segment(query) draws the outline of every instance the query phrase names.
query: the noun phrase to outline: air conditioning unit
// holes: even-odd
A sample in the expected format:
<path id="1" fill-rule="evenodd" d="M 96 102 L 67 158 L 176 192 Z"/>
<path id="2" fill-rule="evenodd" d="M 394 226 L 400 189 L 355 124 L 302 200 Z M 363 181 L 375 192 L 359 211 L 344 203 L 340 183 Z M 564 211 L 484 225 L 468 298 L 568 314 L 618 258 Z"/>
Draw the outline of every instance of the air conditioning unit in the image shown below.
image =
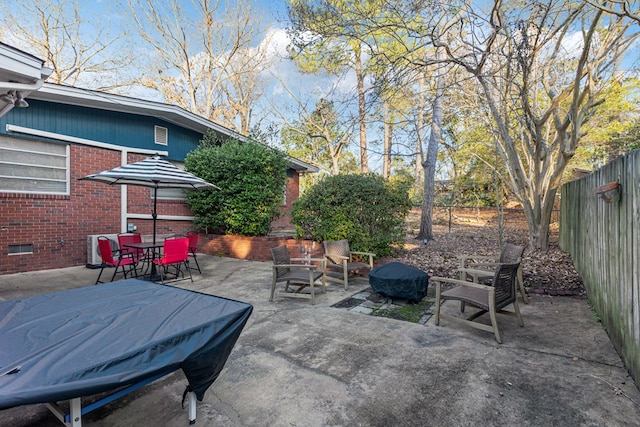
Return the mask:
<path id="1" fill-rule="evenodd" d="M 104 236 L 110 239 L 112 251 L 119 249 L 119 246 L 117 238 L 117 234 L 98 234 L 96 235 L 91 235 L 87 236 L 87 266 L 100 266 L 102 262 L 98 246 L 98 237 Z"/>

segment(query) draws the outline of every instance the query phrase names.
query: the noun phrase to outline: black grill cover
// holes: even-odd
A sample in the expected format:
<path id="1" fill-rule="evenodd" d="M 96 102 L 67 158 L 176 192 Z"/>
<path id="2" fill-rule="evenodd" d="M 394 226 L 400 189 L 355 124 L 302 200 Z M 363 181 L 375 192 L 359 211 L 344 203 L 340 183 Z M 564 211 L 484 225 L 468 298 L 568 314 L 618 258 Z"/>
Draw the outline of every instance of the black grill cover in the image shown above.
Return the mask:
<path id="1" fill-rule="evenodd" d="M 27 404 L 65 400 L 107 391 L 125 385 L 133 384 L 168 370 L 182 368 L 192 389 L 200 400 L 219 374 L 252 311 L 252 306 L 245 303 L 191 291 L 132 279 L 112 283 L 0 302 L 0 409 Z M 17 373 L 3 374 L 18 367 Z"/>
<path id="2" fill-rule="evenodd" d="M 398 262 L 393 262 L 376 268 L 370 271 L 369 276 L 369 282 L 374 292 L 389 297 L 404 298 L 413 301 L 419 301 L 427 295 L 428 277 L 427 273 L 417 268 Z"/>

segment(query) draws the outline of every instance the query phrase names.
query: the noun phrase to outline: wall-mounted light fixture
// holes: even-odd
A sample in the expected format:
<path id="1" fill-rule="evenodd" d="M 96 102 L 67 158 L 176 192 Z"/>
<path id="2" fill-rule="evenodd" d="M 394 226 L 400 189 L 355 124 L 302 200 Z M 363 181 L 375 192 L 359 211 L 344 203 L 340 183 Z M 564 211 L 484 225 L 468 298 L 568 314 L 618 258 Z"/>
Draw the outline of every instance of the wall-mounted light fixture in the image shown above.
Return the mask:
<path id="1" fill-rule="evenodd" d="M 15 105 L 16 107 L 25 108 L 30 106 L 23 96 L 21 91 L 10 90 L 4 94 L 0 94 L 0 100 L 1 100 L 7 103 Z"/>
<path id="2" fill-rule="evenodd" d="M 29 105 L 27 101 L 23 98 L 23 96 L 22 92 L 18 91 L 16 91 L 16 97 L 15 106 L 21 108 L 25 108 L 29 107 Z"/>
<path id="3" fill-rule="evenodd" d="M 0 100 L 10 104 L 14 104 L 15 103 L 13 95 L 14 94 L 10 93 L 14 91 L 10 91 L 4 94 L 0 94 Z"/>

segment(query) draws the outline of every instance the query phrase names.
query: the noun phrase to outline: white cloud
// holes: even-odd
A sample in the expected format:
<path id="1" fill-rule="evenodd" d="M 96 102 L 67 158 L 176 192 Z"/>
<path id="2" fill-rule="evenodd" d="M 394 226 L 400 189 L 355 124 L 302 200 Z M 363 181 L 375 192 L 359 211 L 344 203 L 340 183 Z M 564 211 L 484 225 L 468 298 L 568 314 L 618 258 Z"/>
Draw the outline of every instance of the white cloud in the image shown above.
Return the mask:
<path id="1" fill-rule="evenodd" d="M 260 44 L 263 46 L 266 45 L 266 51 L 270 57 L 276 57 L 281 58 L 287 56 L 287 48 L 290 43 L 290 38 L 284 29 L 278 28 L 275 28 L 268 30 Z"/>
<path id="2" fill-rule="evenodd" d="M 288 59 L 288 48 L 291 40 L 285 29 L 275 27 L 267 32 L 261 44 L 266 46 L 269 58 L 273 60 L 273 64 L 266 72 L 271 76 L 275 75 L 280 80 L 294 93 L 307 94 L 307 96 L 328 96 L 331 92 L 343 95 L 353 94 L 357 85 L 354 71 L 347 71 L 343 76 L 335 76 L 321 73 L 307 74 L 300 72 L 292 60 Z M 270 89 L 271 96 L 288 96 L 280 81 L 276 81 Z M 311 40 L 315 35 L 309 33 L 308 36 Z"/>
<path id="3" fill-rule="evenodd" d="M 563 38 L 561 45 L 566 55 L 570 58 L 575 58 L 581 55 L 584 45 L 584 41 L 583 34 L 577 31 L 575 33 L 569 34 Z"/>

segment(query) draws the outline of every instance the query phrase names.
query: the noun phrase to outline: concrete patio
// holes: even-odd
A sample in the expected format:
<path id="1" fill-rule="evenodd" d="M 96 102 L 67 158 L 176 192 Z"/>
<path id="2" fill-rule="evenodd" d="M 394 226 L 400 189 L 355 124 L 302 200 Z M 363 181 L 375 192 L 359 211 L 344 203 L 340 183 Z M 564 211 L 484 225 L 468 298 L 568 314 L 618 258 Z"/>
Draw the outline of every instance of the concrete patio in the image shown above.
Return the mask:
<path id="1" fill-rule="evenodd" d="M 253 303 L 254 310 L 221 375 L 198 404 L 196 426 L 609 426 L 637 426 L 640 419 L 640 393 L 584 299 L 531 295 L 530 304 L 520 304 L 525 326 L 520 329 L 513 317 L 498 317 L 504 344 L 498 345 L 491 334 L 444 321 L 436 327 L 432 319 L 422 325 L 351 312 L 330 306 L 369 287 L 366 278 L 353 279 L 348 291 L 335 284 L 328 285 L 327 293 L 318 295 L 315 307 L 305 300 L 279 298 L 268 303 L 272 264 L 200 255 L 202 274 L 194 274 L 194 282 L 182 281 L 173 285 Z M 187 413 L 180 404 L 186 381 L 181 370 L 82 418 L 86 426 L 187 426 Z M 93 284 L 100 270 L 74 267 L 56 270 L 0 276 L 0 301 Z M 62 424 L 42 405 L 31 405 L 0 411 L 0 426 L 57 426 Z M 442 310 L 457 312 L 457 304 L 446 303 Z"/>

